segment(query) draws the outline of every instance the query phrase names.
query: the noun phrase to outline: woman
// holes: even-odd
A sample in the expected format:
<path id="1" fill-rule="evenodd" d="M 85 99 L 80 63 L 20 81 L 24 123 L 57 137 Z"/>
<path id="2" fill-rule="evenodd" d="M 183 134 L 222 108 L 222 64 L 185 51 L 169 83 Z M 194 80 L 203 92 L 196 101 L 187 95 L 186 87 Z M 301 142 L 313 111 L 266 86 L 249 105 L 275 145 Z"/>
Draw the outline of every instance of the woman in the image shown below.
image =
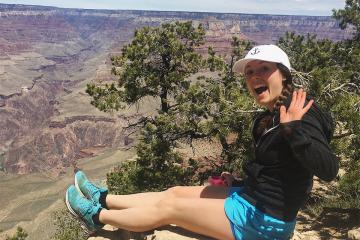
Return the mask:
<path id="1" fill-rule="evenodd" d="M 245 75 L 247 87 L 258 104 L 268 109 L 258 115 L 254 122 L 253 131 L 255 146 L 255 159 L 247 162 L 243 167 L 246 175 L 239 187 L 232 186 L 234 178 L 228 173 L 221 174 L 227 183 L 227 187 L 210 186 L 174 187 L 162 192 L 143 193 L 128 195 L 109 195 L 106 189 L 98 188 L 88 180 L 80 170 L 75 176 L 75 185 L 68 188 L 66 195 L 66 202 L 69 210 L 83 221 L 89 230 L 95 230 L 107 224 L 131 231 L 144 231 L 170 224 L 175 224 L 188 230 L 218 239 L 289 239 L 293 232 L 297 213 L 311 191 L 313 174 L 326 181 L 330 181 L 336 176 L 338 169 L 338 162 L 328 146 L 332 133 L 331 121 L 312 100 L 307 100 L 304 90 L 293 91 L 289 59 L 285 52 L 275 45 L 260 45 L 251 49 L 244 59 L 239 60 L 234 67 L 234 71 Z"/>

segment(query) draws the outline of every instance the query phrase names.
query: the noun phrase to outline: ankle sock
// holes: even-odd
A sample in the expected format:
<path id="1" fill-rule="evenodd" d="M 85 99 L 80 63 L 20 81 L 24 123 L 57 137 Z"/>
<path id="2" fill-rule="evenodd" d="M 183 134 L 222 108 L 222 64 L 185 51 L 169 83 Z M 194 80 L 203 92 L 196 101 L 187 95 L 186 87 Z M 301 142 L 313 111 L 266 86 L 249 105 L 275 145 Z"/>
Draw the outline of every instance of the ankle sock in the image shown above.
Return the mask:
<path id="1" fill-rule="evenodd" d="M 107 205 L 106 204 L 106 197 L 108 193 L 108 191 L 104 191 L 106 192 L 102 192 L 100 193 L 99 202 L 100 204 L 103 208 L 108 209 Z"/>
<path id="2" fill-rule="evenodd" d="M 92 219 L 94 223 L 95 224 L 99 226 L 104 226 L 104 224 L 100 222 L 99 217 L 100 213 L 102 209 L 103 208 L 99 208 L 96 214 L 92 216 Z"/>

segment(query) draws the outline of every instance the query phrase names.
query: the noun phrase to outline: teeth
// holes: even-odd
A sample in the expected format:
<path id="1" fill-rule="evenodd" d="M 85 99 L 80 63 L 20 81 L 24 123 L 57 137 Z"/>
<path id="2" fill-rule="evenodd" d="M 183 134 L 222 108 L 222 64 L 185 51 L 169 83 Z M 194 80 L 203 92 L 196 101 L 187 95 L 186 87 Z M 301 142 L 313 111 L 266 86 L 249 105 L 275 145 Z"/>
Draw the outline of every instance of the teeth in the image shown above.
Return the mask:
<path id="1" fill-rule="evenodd" d="M 266 86 L 261 86 L 263 87 L 259 87 L 255 89 L 255 92 L 258 94 L 260 94 L 268 89 L 267 88 Z"/>

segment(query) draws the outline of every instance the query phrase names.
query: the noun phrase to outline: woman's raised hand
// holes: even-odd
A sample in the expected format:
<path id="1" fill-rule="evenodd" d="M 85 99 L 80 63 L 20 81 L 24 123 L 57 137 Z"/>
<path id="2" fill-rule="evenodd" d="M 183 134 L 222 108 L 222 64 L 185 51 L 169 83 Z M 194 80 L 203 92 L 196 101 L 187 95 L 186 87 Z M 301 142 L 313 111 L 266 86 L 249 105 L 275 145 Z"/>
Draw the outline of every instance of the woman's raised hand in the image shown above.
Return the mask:
<path id="1" fill-rule="evenodd" d="M 280 108 L 280 123 L 286 123 L 291 121 L 300 120 L 303 116 L 310 108 L 312 105 L 314 101 L 312 100 L 311 99 L 305 107 L 304 105 L 306 98 L 306 92 L 301 89 L 293 92 L 293 95 L 292 100 L 288 109 L 286 109 L 286 107 L 282 105 Z"/>

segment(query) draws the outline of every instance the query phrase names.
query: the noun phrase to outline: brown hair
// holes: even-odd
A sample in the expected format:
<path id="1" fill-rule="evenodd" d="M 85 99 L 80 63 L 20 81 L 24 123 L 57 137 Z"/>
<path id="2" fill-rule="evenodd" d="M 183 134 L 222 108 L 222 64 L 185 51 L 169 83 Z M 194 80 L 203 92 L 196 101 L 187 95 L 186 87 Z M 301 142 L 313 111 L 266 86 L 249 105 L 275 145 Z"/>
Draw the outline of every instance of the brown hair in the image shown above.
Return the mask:
<path id="1" fill-rule="evenodd" d="M 292 82 L 292 77 L 290 72 L 287 67 L 277 62 L 277 66 L 280 71 L 285 78 L 286 79 L 283 83 L 283 88 L 281 93 L 274 105 L 274 109 L 272 113 L 262 118 L 259 123 L 255 132 L 257 136 L 260 136 L 270 124 L 273 118 L 276 114 L 279 114 L 280 107 L 284 104 L 285 100 L 293 93 L 294 89 Z"/>

